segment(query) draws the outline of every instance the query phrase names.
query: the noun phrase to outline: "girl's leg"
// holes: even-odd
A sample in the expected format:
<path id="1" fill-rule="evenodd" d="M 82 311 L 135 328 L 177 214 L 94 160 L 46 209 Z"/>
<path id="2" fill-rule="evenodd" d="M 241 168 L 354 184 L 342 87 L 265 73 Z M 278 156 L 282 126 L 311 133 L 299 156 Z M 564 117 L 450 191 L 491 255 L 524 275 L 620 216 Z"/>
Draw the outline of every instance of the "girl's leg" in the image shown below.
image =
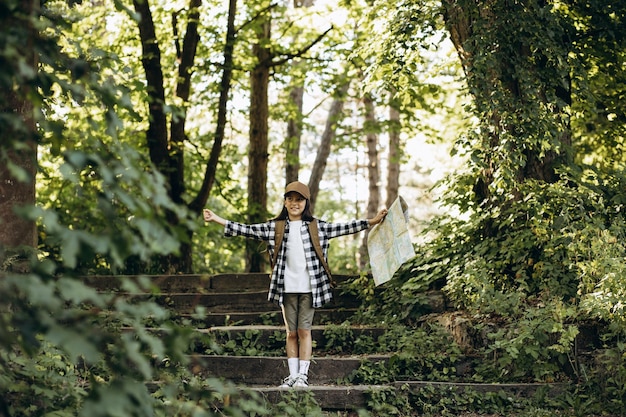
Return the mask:
<path id="1" fill-rule="evenodd" d="M 297 333 L 298 337 L 299 345 L 298 355 L 301 360 L 310 360 L 312 355 L 312 337 L 310 329 L 298 329 Z"/>
<path id="2" fill-rule="evenodd" d="M 301 294 L 299 298 L 298 309 L 298 319 L 299 367 L 300 381 L 301 385 L 308 385 L 308 373 L 312 355 L 312 334 L 311 330 L 313 322 L 314 314 L 315 310 L 312 306 L 312 295 L 310 294 Z"/>
<path id="3" fill-rule="evenodd" d="M 286 353 L 288 358 L 299 358 L 299 331 L 294 331 L 288 330 L 286 337 Z"/>
<path id="4" fill-rule="evenodd" d="M 299 348 L 297 326 L 296 317 L 297 319 L 297 298 L 292 294 L 285 294 L 284 303 L 281 307 L 286 328 L 286 352 L 289 371 L 289 375 L 285 380 L 282 386 L 291 387 L 295 381 L 299 373 Z"/>

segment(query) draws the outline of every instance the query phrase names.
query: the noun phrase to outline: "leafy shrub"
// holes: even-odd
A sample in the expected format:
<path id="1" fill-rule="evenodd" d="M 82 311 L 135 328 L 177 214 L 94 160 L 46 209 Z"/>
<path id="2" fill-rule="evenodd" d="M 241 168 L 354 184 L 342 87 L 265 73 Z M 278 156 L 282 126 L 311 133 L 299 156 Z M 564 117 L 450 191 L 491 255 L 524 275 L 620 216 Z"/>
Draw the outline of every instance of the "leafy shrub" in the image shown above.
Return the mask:
<path id="1" fill-rule="evenodd" d="M 359 369 L 350 376 L 349 380 L 353 383 L 378 384 L 400 380 L 452 380 L 456 378 L 456 366 L 463 357 L 459 348 L 442 328 L 436 325 L 426 325 L 421 328 L 408 328 L 404 326 L 390 326 L 374 345 L 375 349 L 368 353 L 390 353 L 389 361 L 374 361 L 364 360 Z"/>
<path id="2" fill-rule="evenodd" d="M 326 342 L 324 348 L 327 353 L 335 353 L 352 352 L 355 345 L 356 339 L 350 323 L 346 321 L 338 325 L 330 324 L 325 326 L 323 333 Z"/>

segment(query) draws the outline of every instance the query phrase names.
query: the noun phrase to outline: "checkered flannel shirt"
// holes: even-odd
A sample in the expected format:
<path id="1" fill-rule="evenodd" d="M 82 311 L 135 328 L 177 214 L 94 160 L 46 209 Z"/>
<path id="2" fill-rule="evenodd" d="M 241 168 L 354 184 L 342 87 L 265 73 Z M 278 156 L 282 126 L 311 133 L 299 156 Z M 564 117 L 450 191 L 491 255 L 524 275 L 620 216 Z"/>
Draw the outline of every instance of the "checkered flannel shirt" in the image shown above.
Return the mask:
<path id="1" fill-rule="evenodd" d="M 313 308 L 318 308 L 332 300 L 332 291 L 330 281 L 315 251 L 308 232 L 308 221 L 303 221 L 301 231 L 308 270 L 311 282 L 313 303 Z M 248 225 L 230 221 L 226 223 L 224 233 L 225 237 L 241 236 L 267 242 L 270 259 L 273 255 L 275 250 L 275 220 L 263 223 Z M 368 228 L 369 224 L 367 220 L 354 220 L 343 223 L 329 223 L 318 219 L 318 230 L 320 245 L 326 259 L 330 239 L 345 235 L 357 233 Z M 268 301 L 274 301 L 281 305 L 283 304 L 286 255 L 287 241 L 289 233 L 289 221 L 286 220 L 284 236 L 276 263 L 273 267 L 268 296 Z"/>

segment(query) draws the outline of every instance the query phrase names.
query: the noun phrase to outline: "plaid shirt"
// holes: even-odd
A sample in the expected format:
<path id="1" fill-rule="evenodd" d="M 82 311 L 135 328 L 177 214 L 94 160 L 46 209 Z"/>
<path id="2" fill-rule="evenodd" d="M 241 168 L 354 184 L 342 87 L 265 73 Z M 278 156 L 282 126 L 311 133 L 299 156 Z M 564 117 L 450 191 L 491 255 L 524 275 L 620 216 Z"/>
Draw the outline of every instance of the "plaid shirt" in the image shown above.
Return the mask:
<path id="1" fill-rule="evenodd" d="M 313 303 L 315 309 L 332 300 L 332 291 L 329 278 L 316 254 L 308 232 L 308 221 L 303 221 L 301 230 L 307 266 L 311 282 Z M 275 249 L 275 220 L 263 223 L 248 225 L 235 222 L 227 221 L 224 231 L 224 236 L 242 236 L 267 242 L 269 255 L 273 256 Z M 326 259 L 330 239 L 340 236 L 357 233 L 368 228 L 369 224 L 367 220 L 354 220 L 344 223 L 329 223 L 318 219 L 318 230 L 320 244 Z M 273 267 L 268 296 L 268 301 L 275 301 L 282 305 L 283 301 L 287 242 L 290 222 L 286 220 L 284 236 L 276 263 Z"/>

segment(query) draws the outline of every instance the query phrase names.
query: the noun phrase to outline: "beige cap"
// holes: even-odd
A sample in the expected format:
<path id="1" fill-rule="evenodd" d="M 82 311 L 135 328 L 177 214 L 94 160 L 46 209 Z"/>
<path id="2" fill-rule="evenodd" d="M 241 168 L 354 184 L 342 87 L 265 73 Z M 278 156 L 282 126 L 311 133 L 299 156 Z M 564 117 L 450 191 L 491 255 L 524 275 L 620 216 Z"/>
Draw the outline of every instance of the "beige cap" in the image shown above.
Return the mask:
<path id="1" fill-rule="evenodd" d="M 296 192 L 303 196 L 306 200 L 310 199 L 310 192 L 308 186 L 298 181 L 296 181 L 289 183 L 286 188 L 284 194 L 285 196 L 290 192 Z"/>

